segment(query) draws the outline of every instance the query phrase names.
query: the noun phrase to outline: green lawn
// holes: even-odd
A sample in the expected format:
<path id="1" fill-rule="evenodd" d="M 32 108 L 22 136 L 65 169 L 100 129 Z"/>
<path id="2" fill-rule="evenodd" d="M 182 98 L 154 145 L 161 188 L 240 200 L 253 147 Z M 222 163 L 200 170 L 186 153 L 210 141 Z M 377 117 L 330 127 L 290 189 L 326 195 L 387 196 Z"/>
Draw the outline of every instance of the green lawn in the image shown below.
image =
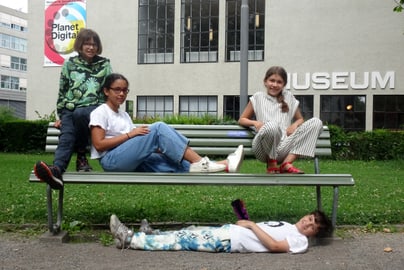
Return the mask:
<path id="1" fill-rule="evenodd" d="M 152 222 L 199 222 L 218 223 L 235 222 L 235 217 L 229 204 L 233 199 L 240 198 L 245 200 L 251 218 L 257 221 L 271 219 L 284 219 L 292 222 L 316 207 L 315 188 L 306 187 L 284 187 L 196 186 L 114 185 L 70 185 L 65 188 L 64 220 L 67 224 L 73 222 L 84 224 L 107 224 L 112 213 L 117 214 L 123 221 L 136 223 L 145 218 Z M 366 162 L 362 161 L 344 161 L 320 160 L 321 173 L 351 173 L 356 181 L 355 187 L 340 187 L 340 194 L 337 225 L 393 224 L 404 224 L 403 206 L 404 202 L 404 160 Z M 1 210 L 0 215 L 0 224 L 36 224 L 43 225 L 47 223 L 45 184 L 28 183 L 28 177 L 34 163 L 40 159 L 51 163 L 53 154 L 4 154 L 0 155 L 1 168 L 0 181 L 1 194 L 0 199 Z M 244 161 L 241 171 L 245 173 L 264 173 L 264 165 L 254 160 L 249 159 Z M 332 199 L 332 188 L 323 188 L 323 205 L 326 212 L 330 214 Z M 313 161 L 301 160 L 294 164 L 308 173 L 314 173 Z M 94 161 L 90 162 L 96 170 L 100 170 L 99 165 Z M 70 163 L 69 171 L 74 169 L 74 162 Z"/>

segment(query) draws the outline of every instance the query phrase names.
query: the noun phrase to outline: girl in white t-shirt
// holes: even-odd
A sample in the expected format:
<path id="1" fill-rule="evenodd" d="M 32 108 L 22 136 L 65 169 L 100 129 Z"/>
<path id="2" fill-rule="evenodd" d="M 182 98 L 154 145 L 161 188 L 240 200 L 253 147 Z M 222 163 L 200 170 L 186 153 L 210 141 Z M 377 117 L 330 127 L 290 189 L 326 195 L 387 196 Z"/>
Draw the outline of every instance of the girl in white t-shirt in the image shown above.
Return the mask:
<path id="1" fill-rule="evenodd" d="M 165 250 L 177 251 L 181 250 L 213 252 L 252 252 L 301 253 L 305 252 L 308 248 L 309 243 L 308 238 L 318 236 L 324 237 L 331 235 L 332 231 L 331 223 L 328 217 L 321 211 L 313 211 L 300 219 L 297 223 L 293 224 L 282 221 L 272 221 L 256 223 L 249 220 L 240 220 L 235 224 L 226 224 L 220 227 L 203 227 L 193 226 L 176 231 L 160 232 L 153 231 L 147 224 L 147 230 L 143 230 L 135 233 L 122 224 L 116 215 L 112 215 L 110 219 L 110 229 L 115 239 L 117 248 L 126 248 L 146 250 L 154 250 L 158 251 Z"/>
<path id="2" fill-rule="evenodd" d="M 189 147 L 189 140 L 170 126 L 162 122 L 157 122 L 148 126 L 144 125 L 136 127 L 128 114 L 119 108 L 124 103 L 129 92 L 127 79 L 121 74 L 113 73 L 106 77 L 103 89 L 107 101 L 91 112 L 89 126 L 91 130 L 91 139 L 92 143 L 91 154 L 91 159 L 99 159 L 101 166 L 105 171 L 142 172 L 218 172 L 226 170 L 230 172 L 237 172 L 243 159 L 243 146 L 241 145 L 224 160 L 216 162 L 210 161 L 208 157 L 202 157 Z"/>
<path id="3" fill-rule="evenodd" d="M 252 149 L 257 159 L 267 164 L 267 173 L 284 173 L 301 174 L 305 172 L 293 166 L 293 163 L 299 156 L 314 157 L 317 138 L 321 133 L 323 125 L 320 119 L 314 118 L 304 121 L 303 117 L 299 108 L 299 102 L 290 91 L 283 89 L 287 83 L 287 73 L 284 68 L 277 66 L 273 66 L 267 70 L 264 79 L 264 85 L 267 92 L 258 92 L 253 95 L 245 108 L 238 121 L 240 125 L 254 129 L 257 133 L 253 140 Z"/>

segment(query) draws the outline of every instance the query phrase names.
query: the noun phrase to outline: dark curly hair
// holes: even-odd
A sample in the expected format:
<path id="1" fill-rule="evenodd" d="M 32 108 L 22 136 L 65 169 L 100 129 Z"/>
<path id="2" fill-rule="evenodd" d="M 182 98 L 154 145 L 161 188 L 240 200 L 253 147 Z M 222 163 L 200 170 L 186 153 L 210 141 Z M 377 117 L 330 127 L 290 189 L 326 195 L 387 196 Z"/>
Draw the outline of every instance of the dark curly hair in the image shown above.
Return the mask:
<path id="1" fill-rule="evenodd" d="M 322 211 L 318 210 L 317 210 L 310 212 L 310 215 L 314 215 L 315 222 L 319 227 L 319 229 L 316 235 L 317 238 L 323 238 L 330 237 L 332 234 L 334 230 L 332 223 L 328 216 Z"/>

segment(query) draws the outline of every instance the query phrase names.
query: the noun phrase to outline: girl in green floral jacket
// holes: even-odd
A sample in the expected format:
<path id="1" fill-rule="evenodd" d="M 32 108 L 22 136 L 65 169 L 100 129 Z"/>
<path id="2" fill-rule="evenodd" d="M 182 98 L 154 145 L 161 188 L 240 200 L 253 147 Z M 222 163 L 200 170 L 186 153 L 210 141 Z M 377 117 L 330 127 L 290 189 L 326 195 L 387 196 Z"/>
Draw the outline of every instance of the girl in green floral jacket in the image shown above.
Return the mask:
<path id="1" fill-rule="evenodd" d="M 92 169 L 86 157 L 86 150 L 89 143 L 89 130 L 88 126 L 90 113 L 100 104 L 104 102 L 104 96 L 101 87 L 104 83 L 105 77 L 110 74 L 112 70 L 109 59 L 99 56 L 102 52 L 102 45 L 98 34 L 93 30 L 83 28 L 78 34 L 74 44 L 74 49 L 78 54 L 65 61 L 61 70 L 60 83 L 57 104 L 57 114 L 59 118 L 55 123 L 55 127 L 60 128 L 60 134 L 58 146 L 56 150 L 53 165 L 49 166 L 45 163 L 40 161 L 35 165 L 34 170 L 38 178 L 48 183 L 54 188 L 61 188 L 63 185 L 62 175 L 65 171 L 69 163 L 73 153 L 77 151 L 76 171 L 91 171 Z"/>

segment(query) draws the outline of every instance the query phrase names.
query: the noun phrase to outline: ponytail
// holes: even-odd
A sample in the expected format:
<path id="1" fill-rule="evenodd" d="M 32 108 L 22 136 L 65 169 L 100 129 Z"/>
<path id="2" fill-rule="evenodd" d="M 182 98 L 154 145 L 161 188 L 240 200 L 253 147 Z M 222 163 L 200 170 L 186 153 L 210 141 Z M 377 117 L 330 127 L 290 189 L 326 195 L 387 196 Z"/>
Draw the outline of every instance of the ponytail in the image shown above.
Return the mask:
<path id="1" fill-rule="evenodd" d="M 284 100 L 283 92 L 281 92 L 277 97 L 278 104 L 279 103 L 281 103 L 281 111 L 285 113 L 288 112 L 289 112 L 289 108 L 287 103 Z"/>

